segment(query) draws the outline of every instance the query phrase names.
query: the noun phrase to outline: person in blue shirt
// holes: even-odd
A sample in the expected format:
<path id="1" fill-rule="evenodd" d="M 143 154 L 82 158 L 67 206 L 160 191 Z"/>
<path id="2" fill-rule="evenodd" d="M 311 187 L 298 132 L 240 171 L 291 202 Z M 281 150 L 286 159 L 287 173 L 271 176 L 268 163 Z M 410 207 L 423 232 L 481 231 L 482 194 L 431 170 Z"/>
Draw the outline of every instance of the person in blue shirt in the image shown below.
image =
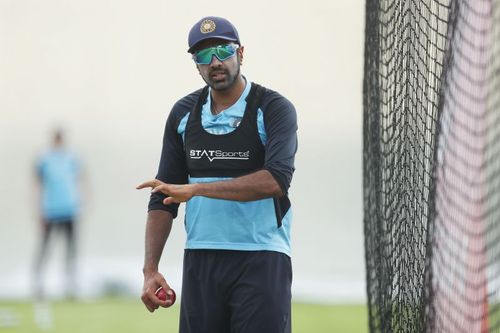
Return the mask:
<path id="1" fill-rule="evenodd" d="M 74 296 L 76 247 L 75 226 L 79 211 L 80 195 L 79 190 L 80 164 L 75 154 L 65 148 L 62 130 L 56 130 L 53 135 L 52 148 L 38 159 L 36 167 L 36 177 L 39 183 L 40 195 L 40 213 L 41 239 L 35 260 L 35 296 L 42 299 L 44 295 L 42 272 L 46 262 L 49 244 L 57 232 L 62 233 L 66 242 L 66 294 L 70 297 Z"/>
<path id="2" fill-rule="evenodd" d="M 241 74 L 244 50 L 235 27 L 225 18 L 208 16 L 194 24 L 188 36 L 189 51 L 206 86 L 182 98 L 173 106 L 166 123 L 159 167 L 155 179 L 140 184 L 137 189 L 152 188 L 146 223 L 143 302 L 149 311 L 154 312 L 159 306 L 168 307 L 173 303 L 170 297 L 163 301 L 154 293 L 160 286 L 172 297 L 173 293 L 165 278 L 158 270 L 159 261 L 180 203 L 186 202 L 185 227 L 187 238 L 185 246 L 181 302 L 180 333 L 202 332 L 207 333 L 241 332 L 278 333 L 291 331 L 291 291 L 292 275 L 290 233 L 292 215 L 288 192 L 294 170 L 294 160 L 297 149 L 297 119 L 295 109 L 291 102 L 277 92 L 252 82 Z"/>

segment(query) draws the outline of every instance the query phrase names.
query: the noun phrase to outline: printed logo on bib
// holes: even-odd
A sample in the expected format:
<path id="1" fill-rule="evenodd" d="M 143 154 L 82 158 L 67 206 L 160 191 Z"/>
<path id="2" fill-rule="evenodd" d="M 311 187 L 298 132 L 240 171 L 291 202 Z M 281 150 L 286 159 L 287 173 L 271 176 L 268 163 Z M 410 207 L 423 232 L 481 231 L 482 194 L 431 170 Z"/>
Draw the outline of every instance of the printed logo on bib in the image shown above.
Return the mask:
<path id="1" fill-rule="evenodd" d="M 249 160 L 250 156 L 250 150 L 241 152 L 239 151 L 234 151 L 210 150 L 205 150 L 190 149 L 190 159 L 201 159 L 205 157 L 211 162 L 215 160 Z"/>
<path id="2" fill-rule="evenodd" d="M 242 120 L 242 118 L 240 117 L 236 117 L 232 119 L 231 125 L 233 128 L 237 128 L 240 124 Z"/>

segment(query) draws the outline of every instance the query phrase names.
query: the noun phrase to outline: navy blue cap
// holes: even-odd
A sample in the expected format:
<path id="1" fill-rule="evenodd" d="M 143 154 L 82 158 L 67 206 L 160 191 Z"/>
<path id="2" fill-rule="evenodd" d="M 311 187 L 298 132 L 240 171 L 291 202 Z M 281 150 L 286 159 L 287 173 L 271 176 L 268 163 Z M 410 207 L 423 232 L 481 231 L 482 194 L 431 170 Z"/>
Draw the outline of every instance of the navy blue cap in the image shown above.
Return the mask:
<path id="1" fill-rule="evenodd" d="M 238 33 L 234 25 L 224 18 L 212 16 L 207 16 L 198 21 L 191 29 L 189 33 L 188 42 L 189 47 L 188 52 L 192 53 L 194 47 L 200 42 L 207 39 L 215 38 L 222 39 L 235 42 L 241 46 Z"/>

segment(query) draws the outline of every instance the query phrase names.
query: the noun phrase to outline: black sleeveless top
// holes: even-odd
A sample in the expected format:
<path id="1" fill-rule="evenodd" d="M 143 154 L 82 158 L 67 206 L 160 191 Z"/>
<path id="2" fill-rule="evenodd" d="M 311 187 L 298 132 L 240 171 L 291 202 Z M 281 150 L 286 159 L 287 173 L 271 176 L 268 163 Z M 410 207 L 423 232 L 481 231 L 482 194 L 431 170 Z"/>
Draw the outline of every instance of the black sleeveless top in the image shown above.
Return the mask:
<path id="1" fill-rule="evenodd" d="M 253 83 L 251 89 L 246 99 L 247 105 L 241 122 L 232 132 L 225 134 L 211 134 L 202 127 L 201 117 L 202 107 L 205 103 L 208 96 L 208 85 L 203 89 L 194 108 L 188 118 L 185 133 L 185 148 L 187 169 L 191 177 L 236 177 L 251 173 L 261 169 L 264 165 L 265 154 L 264 147 L 259 136 L 257 126 L 257 110 L 260 105 L 265 88 Z"/>

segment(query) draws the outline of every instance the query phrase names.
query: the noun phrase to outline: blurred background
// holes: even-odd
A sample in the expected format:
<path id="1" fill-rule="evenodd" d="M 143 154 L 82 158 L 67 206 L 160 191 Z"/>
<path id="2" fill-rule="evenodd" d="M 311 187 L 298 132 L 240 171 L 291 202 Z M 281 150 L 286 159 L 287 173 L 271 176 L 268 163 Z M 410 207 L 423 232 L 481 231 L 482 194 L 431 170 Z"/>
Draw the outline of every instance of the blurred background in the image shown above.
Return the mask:
<path id="1" fill-rule="evenodd" d="M 207 2 L 196 1 L 124 0 L 0 0 L 0 300 L 28 299 L 32 293 L 31 276 L 38 239 L 38 212 L 34 161 L 50 146 L 53 129 L 64 128 L 67 146 L 77 153 L 82 163 L 84 175 L 84 197 L 78 235 L 77 294 L 79 298 L 88 299 L 116 293 L 139 296 L 142 286 L 142 260 L 148 191 L 135 191 L 135 185 L 156 175 L 164 126 L 171 107 L 178 99 L 204 85 L 187 51 L 187 34 L 192 25 L 204 15 L 226 16 L 237 28 L 246 51 L 242 71 L 248 79 L 278 91 L 293 102 L 298 112 L 299 130 L 299 150 L 296 157 L 296 169 L 290 192 L 294 214 L 293 234 L 294 300 L 319 303 L 365 303 L 364 254 L 362 220 L 362 87 L 364 21 L 364 2 L 319 0 L 303 2 L 258 0 L 240 3 L 229 1 Z M 177 219 L 162 258 L 161 269 L 175 290 L 180 291 L 182 257 L 185 238 L 182 211 Z M 58 240 L 51 246 L 45 280 L 48 292 L 53 298 L 62 297 L 63 242 Z"/>

